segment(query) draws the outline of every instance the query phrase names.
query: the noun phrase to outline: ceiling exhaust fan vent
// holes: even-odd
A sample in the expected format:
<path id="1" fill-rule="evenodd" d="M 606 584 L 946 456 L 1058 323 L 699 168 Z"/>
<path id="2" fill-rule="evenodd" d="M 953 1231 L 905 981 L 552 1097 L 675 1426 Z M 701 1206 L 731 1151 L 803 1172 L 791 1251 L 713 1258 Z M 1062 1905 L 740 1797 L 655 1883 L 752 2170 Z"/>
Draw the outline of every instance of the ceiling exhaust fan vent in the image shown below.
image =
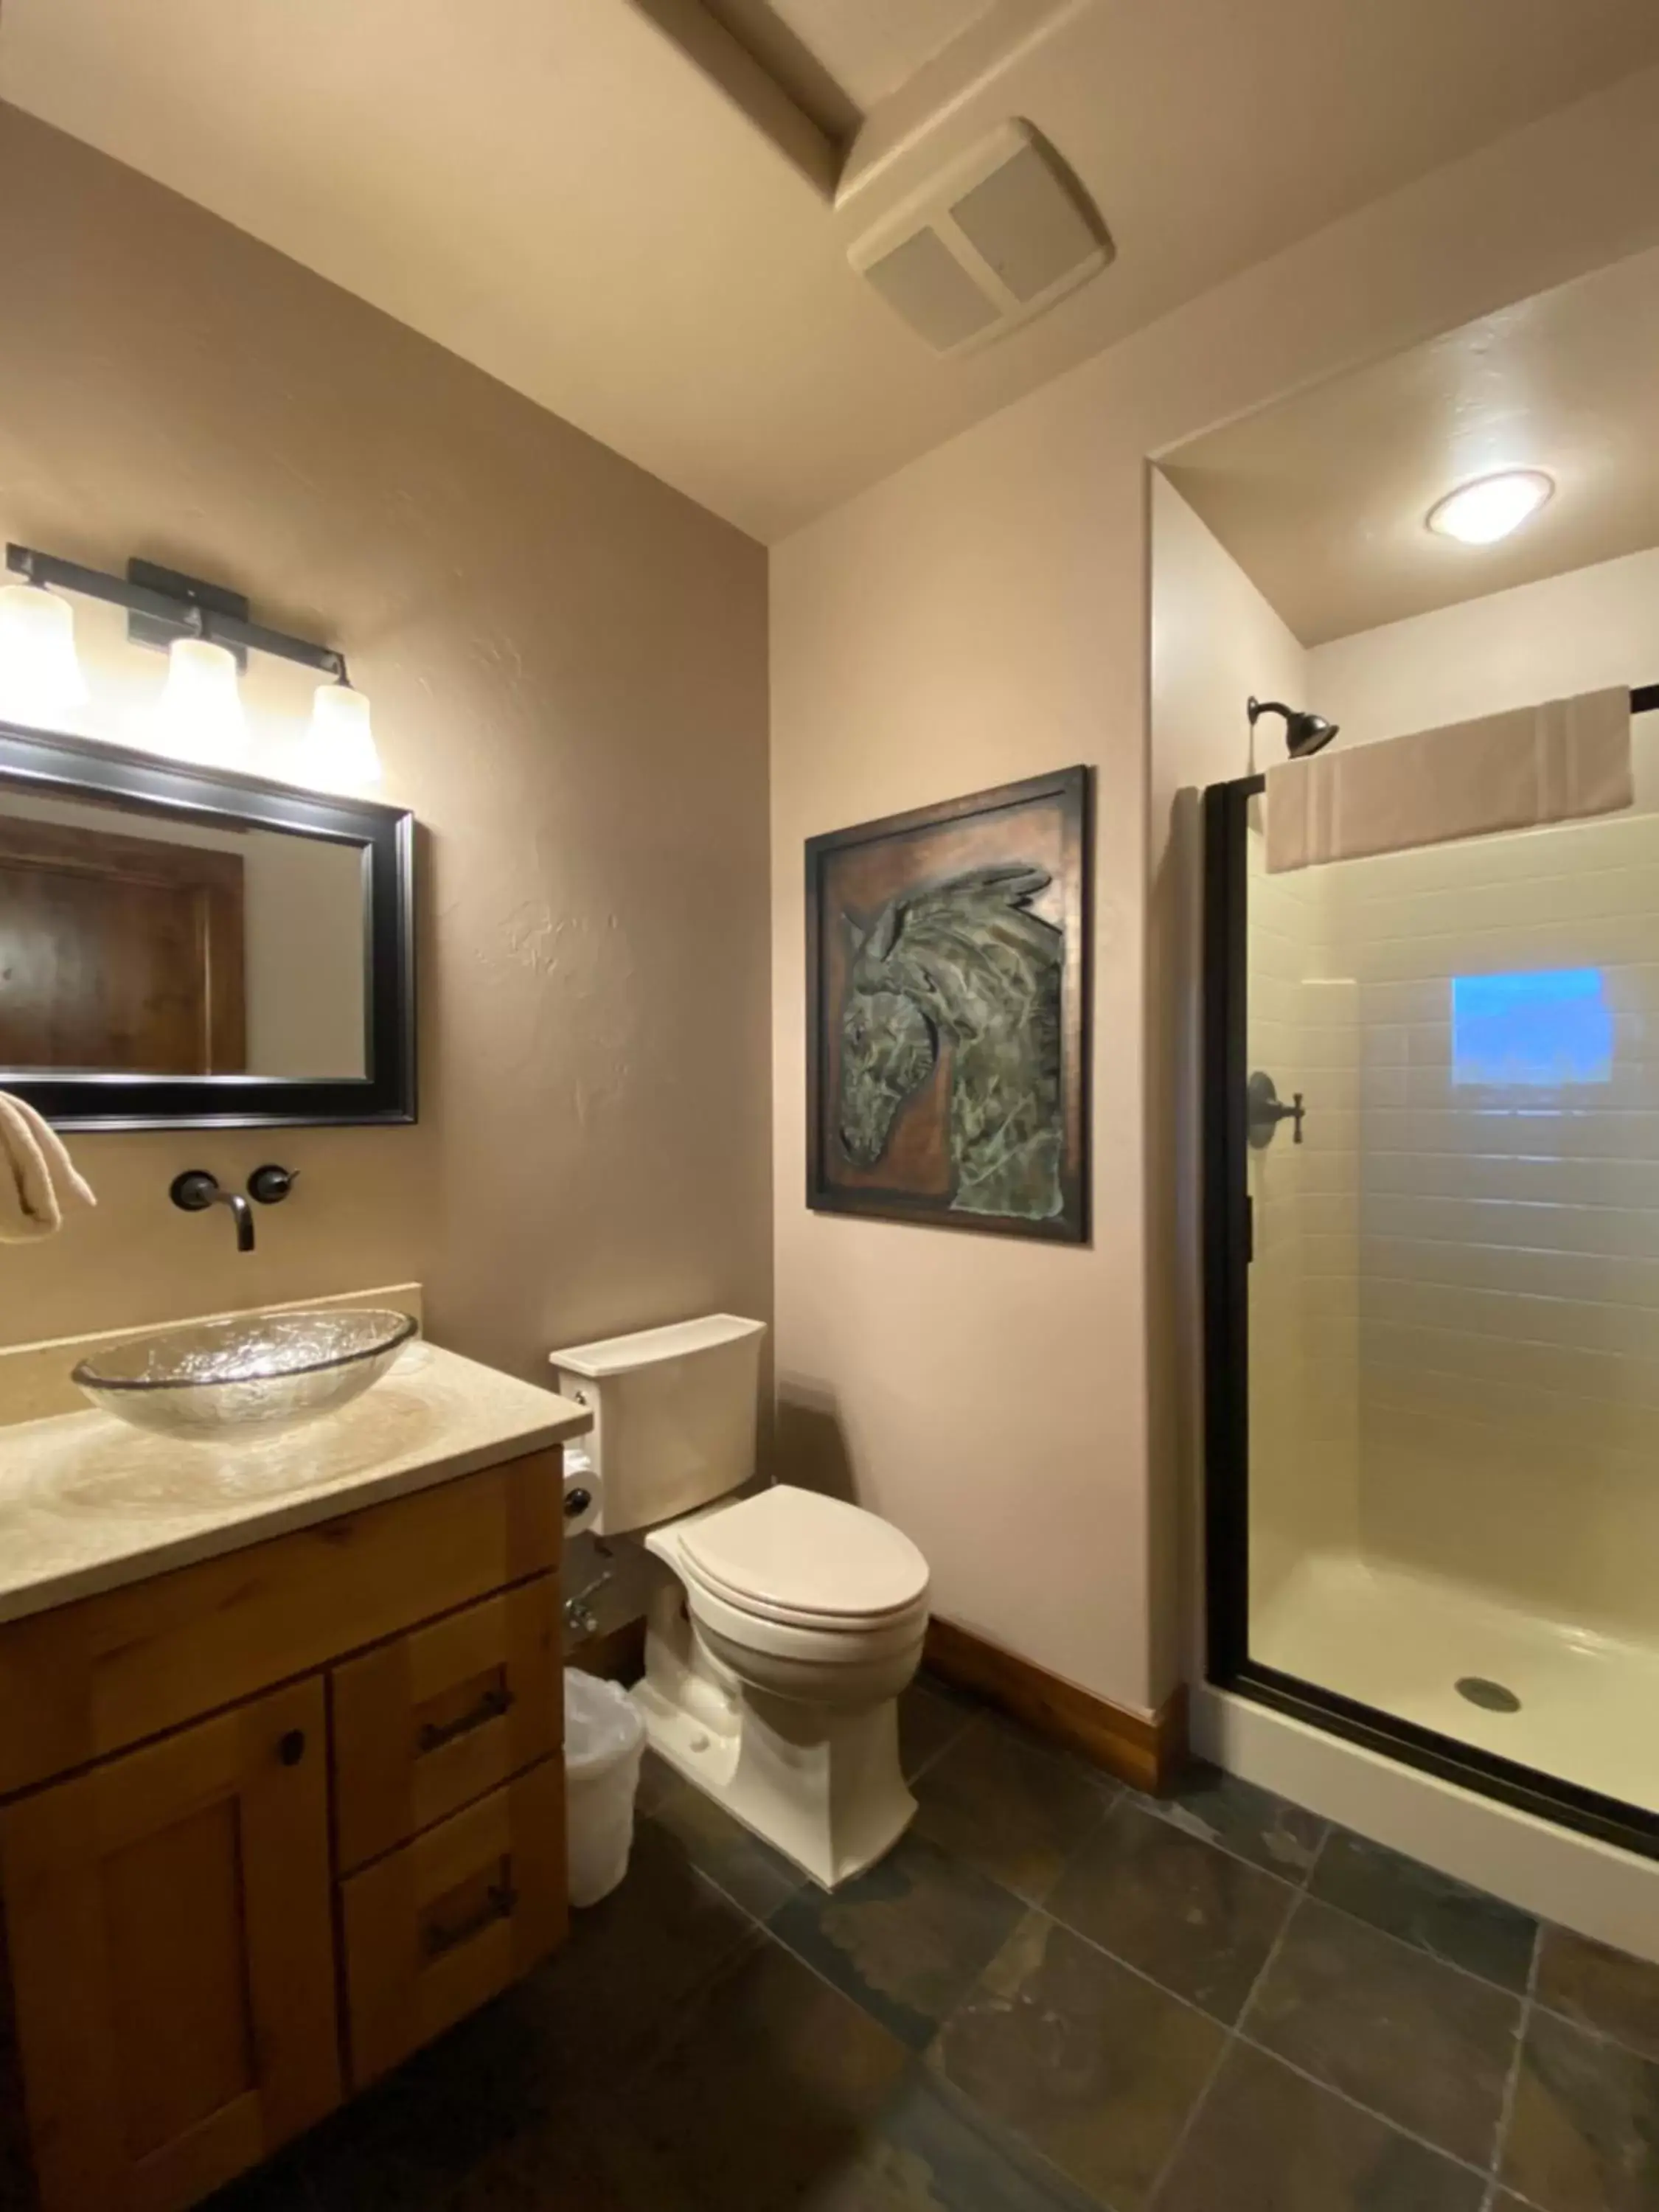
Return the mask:
<path id="1" fill-rule="evenodd" d="M 1029 125 L 1011 120 L 905 199 L 849 247 L 849 260 L 911 328 L 941 354 L 972 349 L 1032 319 L 1110 263 L 1114 249 L 1101 217 L 1059 158 Z"/>

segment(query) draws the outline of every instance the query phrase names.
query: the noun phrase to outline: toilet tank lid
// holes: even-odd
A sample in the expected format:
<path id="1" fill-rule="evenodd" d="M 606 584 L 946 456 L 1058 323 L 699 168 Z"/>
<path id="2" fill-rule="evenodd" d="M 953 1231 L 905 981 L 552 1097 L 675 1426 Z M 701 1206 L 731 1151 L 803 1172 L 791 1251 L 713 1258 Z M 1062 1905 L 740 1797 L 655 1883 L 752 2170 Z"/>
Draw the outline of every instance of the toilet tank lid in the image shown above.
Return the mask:
<path id="1" fill-rule="evenodd" d="M 849 1503 L 781 1484 L 687 1522 L 680 1543 L 692 1568 L 736 1596 L 827 1620 L 870 1619 L 900 1612 L 918 1604 L 928 1590 L 928 1565 L 917 1547 L 891 1523 Z"/>
<path id="2" fill-rule="evenodd" d="M 553 1352 L 548 1357 L 554 1368 L 587 1377 L 601 1377 L 705 1352 L 765 1332 L 766 1323 L 724 1313 Z"/>

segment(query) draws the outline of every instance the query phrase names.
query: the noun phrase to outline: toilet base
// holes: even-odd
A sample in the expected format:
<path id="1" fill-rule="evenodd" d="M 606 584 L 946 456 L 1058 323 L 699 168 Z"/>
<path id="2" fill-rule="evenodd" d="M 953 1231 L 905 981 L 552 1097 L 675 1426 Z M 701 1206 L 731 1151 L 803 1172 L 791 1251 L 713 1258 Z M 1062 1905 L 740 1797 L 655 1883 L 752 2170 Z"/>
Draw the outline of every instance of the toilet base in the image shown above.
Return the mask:
<path id="1" fill-rule="evenodd" d="M 901 1838 L 917 1810 L 899 1765 L 896 1698 L 842 1708 L 781 1698 L 742 1685 L 706 1648 L 692 1629 L 673 1590 L 653 1605 L 647 1632 L 646 1676 L 631 1692 L 653 1747 L 667 1764 L 824 1888 L 831 1891 L 874 1864 Z"/>

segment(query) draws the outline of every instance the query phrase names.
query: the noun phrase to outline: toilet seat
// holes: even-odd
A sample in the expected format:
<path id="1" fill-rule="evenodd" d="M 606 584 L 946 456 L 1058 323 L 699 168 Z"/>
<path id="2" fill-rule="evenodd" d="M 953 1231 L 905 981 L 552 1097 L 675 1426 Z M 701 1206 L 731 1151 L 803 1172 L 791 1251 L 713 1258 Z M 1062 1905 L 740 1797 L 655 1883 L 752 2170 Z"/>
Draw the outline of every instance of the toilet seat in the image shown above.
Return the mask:
<path id="1" fill-rule="evenodd" d="M 851 1635 L 886 1644 L 895 1632 L 915 1633 L 926 1620 L 929 1577 L 926 1559 L 908 1537 L 879 1517 L 845 1502 L 781 1484 L 684 1523 L 677 1548 L 689 1592 L 708 1597 L 729 1615 L 824 1637 Z"/>
<path id="2" fill-rule="evenodd" d="M 797 1693 L 811 1698 L 833 1679 L 845 1697 L 845 1685 L 873 1671 L 883 1675 L 896 1661 L 902 1661 L 907 1675 L 914 1672 L 928 1621 L 925 1606 L 873 1626 L 863 1623 L 808 1626 L 781 1622 L 739 1607 L 693 1581 L 683 1584 L 690 1614 L 702 1638 L 730 1665 L 753 1682 L 756 1663 L 765 1662 L 767 1682 L 774 1687 L 792 1680 Z"/>

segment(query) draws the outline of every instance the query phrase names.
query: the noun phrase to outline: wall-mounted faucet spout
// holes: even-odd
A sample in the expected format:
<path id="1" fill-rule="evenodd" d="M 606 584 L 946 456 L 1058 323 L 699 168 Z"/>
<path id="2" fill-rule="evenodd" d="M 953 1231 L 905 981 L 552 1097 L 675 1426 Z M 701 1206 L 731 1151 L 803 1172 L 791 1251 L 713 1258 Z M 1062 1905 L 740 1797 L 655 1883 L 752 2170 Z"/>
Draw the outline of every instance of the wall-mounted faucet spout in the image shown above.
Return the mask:
<path id="1" fill-rule="evenodd" d="M 183 1211 L 203 1211 L 217 1203 L 229 1206 L 235 1222 L 238 1253 L 250 1253 L 256 1248 L 252 1212 L 246 1195 L 222 1188 L 211 1173 L 202 1170 L 185 1170 L 174 1178 L 168 1192 L 173 1203 Z"/>

